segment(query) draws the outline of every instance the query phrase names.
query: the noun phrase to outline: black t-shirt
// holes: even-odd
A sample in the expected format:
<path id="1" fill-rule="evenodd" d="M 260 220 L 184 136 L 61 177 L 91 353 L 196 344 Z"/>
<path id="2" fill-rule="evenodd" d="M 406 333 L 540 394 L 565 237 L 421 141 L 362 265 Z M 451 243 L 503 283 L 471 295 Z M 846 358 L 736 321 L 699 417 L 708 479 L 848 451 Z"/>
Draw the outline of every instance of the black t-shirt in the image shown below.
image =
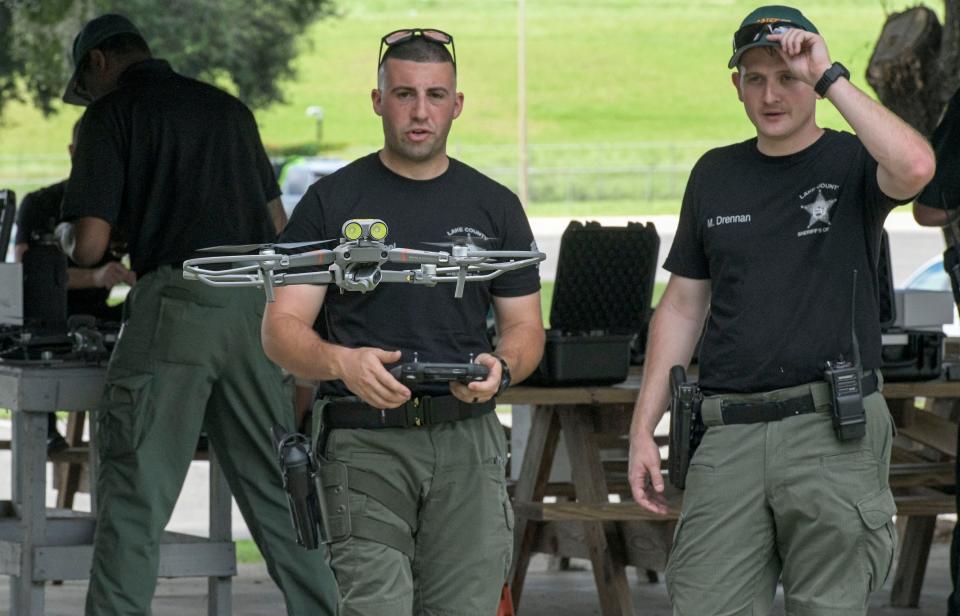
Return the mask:
<path id="1" fill-rule="evenodd" d="M 423 242 L 443 242 L 449 236 L 491 237 L 489 249 L 531 250 L 533 236 L 519 200 L 512 192 L 464 164 L 452 159 L 447 171 L 435 179 L 419 181 L 401 177 L 385 167 L 375 152 L 312 184 L 298 205 L 281 237 L 286 242 L 339 238 L 343 223 L 350 218 L 380 218 L 388 225 L 387 243 L 422 250 L 447 250 Z M 468 362 L 469 355 L 490 351 L 485 321 L 492 296 L 509 297 L 528 295 L 539 291 L 539 273 L 534 266 L 506 273 L 488 282 L 467 282 L 462 299 L 454 298 L 455 284 L 441 283 L 434 287 L 400 283 L 383 283 L 369 293 L 341 292 L 331 284 L 323 302 L 330 341 L 351 348 L 366 346 L 402 351 L 403 361 L 411 361 L 415 351 L 420 361 L 445 362 Z M 320 392 L 341 395 L 348 393 L 340 381 L 322 384 Z M 385 269 L 405 269 L 399 264 L 387 264 Z"/>
<path id="2" fill-rule="evenodd" d="M 882 193 L 876 180 L 877 164 L 854 135 L 828 130 L 818 141 L 798 154 L 773 158 L 758 152 L 756 139 L 707 152 L 693 168 L 685 193 L 676 237 L 664 267 L 682 277 L 711 280 L 711 306 L 699 358 L 701 387 L 708 392 L 759 392 L 821 380 L 826 360 L 853 359 L 851 327 L 853 270 L 857 270 L 856 329 L 864 369 L 880 367 L 880 340 L 877 267 L 883 221 L 896 202 Z"/>
<path id="3" fill-rule="evenodd" d="M 935 151 L 937 167 L 934 178 L 917 198 L 918 202 L 928 206 L 951 210 L 960 208 L 960 89 L 951 98 L 939 124 L 932 135 L 931 141 Z"/>
<path id="4" fill-rule="evenodd" d="M 101 218 L 120 230 L 127 242 L 133 269 L 140 277 L 162 265 L 179 265 L 199 248 L 222 244 L 253 243 L 272 240 L 274 235 L 266 204 L 280 193 L 251 112 L 236 98 L 210 85 L 176 74 L 165 61 L 151 59 L 132 65 L 120 76 L 119 88 L 90 105 L 82 118 L 70 178 L 62 207 L 65 221 L 88 216 Z"/>
<path id="5" fill-rule="evenodd" d="M 26 244 L 29 249 L 51 237 L 61 214 L 61 208 L 66 182 L 62 181 L 30 193 L 25 196 L 17 211 L 17 232 L 15 238 L 15 244 Z M 121 308 L 107 306 L 106 302 L 109 296 L 109 290 L 101 288 L 68 289 L 67 298 L 68 315 L 81 314 L 91 315 L 103 321 L 119 321 L 121 316 Z M 106 257 L 94 267 L 100 267 L 113 259 Z M 72 261 L 68 260 L 68 267 L 80 267 Z"/>

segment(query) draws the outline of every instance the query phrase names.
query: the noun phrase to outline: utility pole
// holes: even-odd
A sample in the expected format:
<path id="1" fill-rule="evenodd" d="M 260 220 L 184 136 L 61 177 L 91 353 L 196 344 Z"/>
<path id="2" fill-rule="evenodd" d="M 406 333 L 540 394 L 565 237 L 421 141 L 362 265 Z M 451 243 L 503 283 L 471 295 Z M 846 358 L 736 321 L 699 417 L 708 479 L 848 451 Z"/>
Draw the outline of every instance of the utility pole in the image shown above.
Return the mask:
<path id="1" fill-rule="evenodd" d="M 306 110 L 306 115 L 316 121 L 316 138 L 318 146 L 322 145 L 324 113 L 323 107 L 317 106 L 309 106 Z"/>
<path id="2" fill-rule="evenodd" d="M 525 16 L 525 0 L 518 0 L 518 145 L 519 149 L 518 154 L 518 188 L 519 198 L 525 209 L 528 205 L 529 199 L 528 176 L 527 122 L 526 89 Z"/>

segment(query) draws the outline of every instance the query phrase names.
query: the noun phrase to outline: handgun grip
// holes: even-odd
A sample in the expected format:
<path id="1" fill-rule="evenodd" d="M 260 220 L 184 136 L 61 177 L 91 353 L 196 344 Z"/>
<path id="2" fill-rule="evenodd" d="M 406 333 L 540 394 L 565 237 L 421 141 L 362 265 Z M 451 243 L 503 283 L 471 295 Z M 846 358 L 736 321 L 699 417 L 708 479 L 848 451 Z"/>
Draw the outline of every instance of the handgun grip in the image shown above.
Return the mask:
<path id="1" fill-rule="evenodd" d="M 671 389 L 676 390 L 681 385 L 687 382 L 685 368 L 679 365 L 675 365 L 670 370 L 670 375 Z"/>

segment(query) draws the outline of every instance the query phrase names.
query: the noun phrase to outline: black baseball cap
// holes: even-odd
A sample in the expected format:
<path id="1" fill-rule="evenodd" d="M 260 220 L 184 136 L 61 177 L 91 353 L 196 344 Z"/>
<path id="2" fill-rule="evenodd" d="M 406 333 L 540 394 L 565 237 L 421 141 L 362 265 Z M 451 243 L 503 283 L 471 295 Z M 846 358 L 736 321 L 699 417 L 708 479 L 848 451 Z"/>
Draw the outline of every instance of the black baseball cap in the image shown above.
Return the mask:
<path id="1" fill-rule="evenodd" d="M 778 5 L 761 6 L 751 12 L 741 23 L 733 38 L 733 54 L 728 63 L 728 69 L 736 66 L 744 52 L 759 46 L 779 47 L 779 42 L 767 41 L 768 34 L 781 33 L 783 29 L 796 28 L 818 34 L 816 27 L 796 8 Z"/>
<path id="2" fill-rule="evenodd" d="M 62 100 L 66 103 L 85 106 L 91 102 L 78 95 L 76 85 L 80 63 L 89 52 L 106 40 L 116 35 L 123 34 L 134 34 L 142 38 L 142 35 L 135 25 L 127 18 L 118 14 L 106 14 L 90 20 L 78 34 L 74 41 L 72 51 L 72 59 L 74 67 L 74 73 L 67 85 Z"/>

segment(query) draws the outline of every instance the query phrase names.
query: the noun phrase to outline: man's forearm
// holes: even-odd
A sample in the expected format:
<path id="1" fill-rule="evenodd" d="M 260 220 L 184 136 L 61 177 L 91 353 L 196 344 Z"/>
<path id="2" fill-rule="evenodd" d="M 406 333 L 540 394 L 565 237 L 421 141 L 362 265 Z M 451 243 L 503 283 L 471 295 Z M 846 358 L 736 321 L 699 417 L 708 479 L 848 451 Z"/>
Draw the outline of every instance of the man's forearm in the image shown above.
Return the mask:
<path id="1" fill-rule="evenodd" d="M 286 225 L 287 221 L 287 217 L 280 198 L 279 197 L 268 202 L 267 207 L 270 217 L 277 235 L 279 235 Z"/>
<path id="2" fill-rule="evenodd" d="M 316 380 L 335 380 L 340 378 L 339 357 L 346 347 L 326 342 L 309 326 L 295 317 L 288 315 L 277 315 L 263 321 L 262 340 L 265 353 L 273 361 L 297 377 Z"/>
<path id="3" fill-rule="evenodd" d="M 71 222 L 61 222 L 55 229 L 55 235 L 62 251 L 75 263 L 83 267 L 92 267 L 101 261 L 108 247 L 111 230 L 111 225 L 107 221 L 93 217 L 84 217 Z"/>
<path id="4" fill-rule="evenodd" d="M 879 167 L 891 177 L 905 194 L 889 195 L 898 198 L 910 198 L 923 188 L 932 176 L 934 167 L 934 155 L 927 140 L 900 118 L 860 90 L 846 79 L 839 79 L 826 91 L 826 98 L 830 100 L 851 126 L 867 150 L 878 163 Z"/>
<path id="5" fill-rule="evenodd" d="M 98 286 L 94 279 L 95 269 L 85 268 L 67 267 L 67 289 L 78 289 L 93 288 Z"/>
<path id="6" fill-rule="evenodd" d="M 669 371 L 674 365 L 688 366 L 703 328 L 703 315 L 692 317 L 684 314 L 661 302 L 654 314 L 651 324 L 649 338 L 646 351 L 641 389 L 635 405 L 631 429 L 631 433 L 639 430 L 651 434 L 665 412 L 669 402 Z"/>
<path id="7" fill-rule="evenodd" d="M 545 336 L 543 327 L 530 323 L 521 323 L 513 326 L 500 332 L 500 340 L 494 352 L 505 360 L 510 368 L 512 383 L 518 383 L 528 377 L 536 368 L 540 362 L 543 352 Z"/>
<path id="8" fill-rule="evenodd" d="M 928 206 L 917 201 L 913 206 L 913 215 L 916 222 L 923 226 L 944 226 L 950 222 L 950 213 L 946 210 L 934 207 Z"/>

